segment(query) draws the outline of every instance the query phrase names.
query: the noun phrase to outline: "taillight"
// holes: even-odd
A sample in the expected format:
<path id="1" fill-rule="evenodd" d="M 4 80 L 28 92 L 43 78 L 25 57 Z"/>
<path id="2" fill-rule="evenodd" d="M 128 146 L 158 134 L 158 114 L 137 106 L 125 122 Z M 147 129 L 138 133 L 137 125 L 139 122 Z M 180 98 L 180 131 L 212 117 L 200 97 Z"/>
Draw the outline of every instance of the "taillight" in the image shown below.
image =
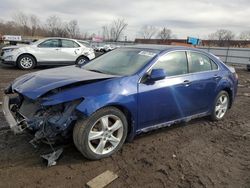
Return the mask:
<path id="1" fill-rule="evenodd" d="M 227 66 L 230 71 L 234 76 L 238 81 L 238 74 L 236 72 L 235 68 L 230 66 Z"/>
<path id="2" fill-rule="evenodd" d="M 233 73 L 236 79 L 238 80 L 238 74 L 235 72 Z"/>

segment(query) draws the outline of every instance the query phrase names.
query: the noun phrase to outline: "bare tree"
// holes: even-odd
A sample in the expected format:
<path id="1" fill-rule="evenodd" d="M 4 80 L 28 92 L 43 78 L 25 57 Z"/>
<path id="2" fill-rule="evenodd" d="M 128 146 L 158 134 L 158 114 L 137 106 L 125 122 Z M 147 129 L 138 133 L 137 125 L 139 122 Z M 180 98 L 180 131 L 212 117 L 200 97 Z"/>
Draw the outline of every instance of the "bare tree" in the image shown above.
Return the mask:
<path id="1" fill-rule="evenodd" d="M 28 23 L 29 19 L 27 15 L 22 12 L 18 12 L 14 14 L 13 17 L 14 22 L 18 24 L 22 29 L 22 34 L 27 35 L 28 35 L 29 31 Z"/>
<path id="2" fill-rule="evenodd" d="M 119 19 L 119 18 L 115 20 L 114 19 L 112 24 L 113 28 L 112 26 L 113 37 L 112 37 L 114 41 L 118 41 L 121 36 L 123 32 L 126 28 L 128 25 L 125 21 L 125 19 Z"/>
<path id="3" fill-rule="evenodd" d="M 67 32 L 66 25 L 68 24 L 63 23 L 59 17 L 54 15 L 55 16 L 50 16 L 46 21 L 46 28 L 48 32 L 48 33 L 50 36 L 67 37 Z"/>
<path id="4" fill-rule="evenodd" d="M 124 31 L 128 25 L 125 20 L 126 19 L 122 19 L 118 18 L 118 19 L 113 20 L 111 24 L 109 25 L 104 25 L 102 28 L 103 39 L 104 38 L 106 40 L 118 41 L 121 37 Z"/>
<path id="5" fill-rule="evenodd" d="M 86 39 L 90 38 L 89 37 L 89 36 L 88 32 L 85 32 L 81 33 L 81 38 Z"/>
<path id="6" fill-rule="evenodd" d="M 66 27 L 68 34 L 70 38 L 78 38 L 80 35 L 80 31 L 77 20 L 73 20 L 69 21 L 69 22 Z"/>
<path id="7" fill-rule="evenodd" d="M 157 28 L 154 26 L 150 25 L 147 25 L 143 26 L 139 32 L 140 35 L 145 39 L 151 39 L 157 32 Z"/>
<path id="8" fill-rule="evenodd" d="M 0 25 L 0 34 L 2 35 L 6 34 L 10 34 L 19 35 L 20 33 L 20 26 L 15 23 L 17 22 L 12 21 L 8 21 L 6 22 L 1 22 Z"/>
<path id="9" fill-rule="evenodd" d="M 239 38 L 242 40 L 250 40 L 250 31 L 243 31 L 242 33 L 241 31 Z"/>
<path id="10" fill-rule="evenodd" d="M 36 15 L 30 15 L 29 19 L 30 23 L 31 32 L 31 36 L 34 36 L 36 32 L 37 28 L 38 30 L 40 20 L 39 19 Z"/>
<path id="11" fill-rule="evenodd" d="M 209 35 L 209 38 L 215 40 L 232 40 L 235 36 L 235 34 L 230 30 L 220 29 L 216 31 L 216 32 Z"/>
<path id="12" fill-rule="evenodd" d="M 212 33 L 207 37 L 211 40 L 218 40 L 219 43 L 217 44 L 220 46 L 228 46 L 230 41 L 234 39 L 235 35 L 231 30 L 220 29 L 218 30 L 214 33 Z"/>
<path id="13" fill-rule="evenodd" d="M 58 27 L 61 27 L 61 21 L 59 17 L 55 16 L 51 16 L 47 18 L 46 23 L 46 28 L 49 34 L 49 35 L 54 36 L 56 35 L 56 29 L 57 31 Z"/>
<path id="14" fill-rule="evenodd" d="M 165 27 L 164 27 L 159 31 L 158 35 L 160 38 L 164 40 L 169 39 L 172 37 L 172 31 L 169 29 Z"/>
<path id="15" fill-rule="evenodd" d="M 110 35 L 109 26 L 105 25 L 106 26 L 102 26 L 102 35 L 104 40 L 110 40 Z"/>

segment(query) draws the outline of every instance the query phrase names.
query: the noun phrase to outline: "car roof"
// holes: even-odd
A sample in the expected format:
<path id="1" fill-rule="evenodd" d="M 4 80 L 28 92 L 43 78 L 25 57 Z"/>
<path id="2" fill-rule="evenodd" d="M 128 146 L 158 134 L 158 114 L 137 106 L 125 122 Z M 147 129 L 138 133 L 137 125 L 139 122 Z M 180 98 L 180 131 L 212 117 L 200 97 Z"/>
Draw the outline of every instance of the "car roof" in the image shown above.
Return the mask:
<path id="1" fill-rule="evenodd" d="M 69 38 L 57 37 L 44 37 L 46 38 L 41 38 L 41 40 L 55 39 L 61 39 L 72 40 L 76 41 L 76 39 Z"/>
<path id="2" fill-rule="evenodd" d="M 205 51 L 192 47 L 181 46 L 167 45 L 160 45 L 144 44 L 134 44 L 136 45 L 126 46 L 124 48 L 144 49 L 147 50 L 157 50 L 161 52 L 161 51 L 165 51 L 182 50 L 188 50 L 204 52 Z"/>

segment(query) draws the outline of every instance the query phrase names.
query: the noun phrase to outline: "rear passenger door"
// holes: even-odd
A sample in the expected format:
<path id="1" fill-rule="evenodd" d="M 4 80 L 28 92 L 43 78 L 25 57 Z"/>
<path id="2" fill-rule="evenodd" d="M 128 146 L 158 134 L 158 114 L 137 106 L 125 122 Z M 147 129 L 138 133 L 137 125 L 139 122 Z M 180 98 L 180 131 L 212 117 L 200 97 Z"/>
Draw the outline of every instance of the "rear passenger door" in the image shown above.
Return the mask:
<path id="1" fill-rule="evenodd" d="M 186 94 L 190 96 L 188 97 L 195 107 L 195 108 L 192 109 L 195 111 L 189 111 L 187 115 L 191 115 L 199 113 L 208 111 L 211 104 L 213 104 L 216 93 L 215 92 L 217 84 L 221 78 L 219 74 L 218 65 L 214 62 L 207 56 L 204 54 L 199 52 L 189 51 L 187 52 L 188 60 L 188 68 L 189 72 L 192 76 L 192 82 L 189 87 L 190 87 L 190 91 L 193 91 Z"/>
<path id="2" fill-rule="evenodd" d="M 60 52 L 60 61 L 67 63 L 74 63 L 79 56 L 80 56 L 81 52 L 81 50 L 80 45 L 75 42 L 71 40 L 63 39 L 61 39 L 61 48 L 59 54 Z"/>

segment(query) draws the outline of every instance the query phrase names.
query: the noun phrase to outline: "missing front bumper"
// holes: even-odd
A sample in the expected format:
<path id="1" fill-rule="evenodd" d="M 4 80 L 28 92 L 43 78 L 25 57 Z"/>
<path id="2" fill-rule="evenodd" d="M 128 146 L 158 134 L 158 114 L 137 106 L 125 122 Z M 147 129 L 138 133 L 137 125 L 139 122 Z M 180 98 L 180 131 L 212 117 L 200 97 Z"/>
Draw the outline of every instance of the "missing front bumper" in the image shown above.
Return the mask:
<path id="1" fill-rule="evenodd" d="M 11 130 L 16 134 L 22 133 L 24 129 L 22 126 L 23 122 L 24 124 L 25 119 L 24 119 L 21 121 L 17 121 L 10 110 L 10 97 L 7 95 L 5 95 L 4 98 L 2 108 L 3 113 L 7 122 L 8 123 Z"/>

